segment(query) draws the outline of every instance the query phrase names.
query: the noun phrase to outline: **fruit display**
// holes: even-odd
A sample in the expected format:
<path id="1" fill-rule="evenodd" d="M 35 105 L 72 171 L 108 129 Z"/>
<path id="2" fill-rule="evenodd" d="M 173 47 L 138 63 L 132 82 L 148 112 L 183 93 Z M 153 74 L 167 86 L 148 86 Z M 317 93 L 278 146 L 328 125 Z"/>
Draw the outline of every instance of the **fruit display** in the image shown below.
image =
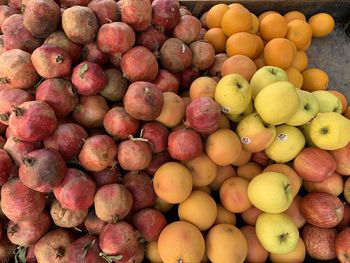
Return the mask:
<path id="1" fill-rule="evenodd" d="M 337 260 L 344 263 L 350 260 L 350 98 L 329 84 L 331 79 L 326 70 L 310 64 L 308 50 L 315 38 L 328 38 L 336 24 L 330 14 L 322 12 L 310 16 L 296 10 L 282 13 L 273 10 L 255 14 L 240 3 L 216 3 L 197 17 L 179 0 L 0 0 L 0 261 L 22 263 L 162 263 L 306 262 L 314 260 Z"/>

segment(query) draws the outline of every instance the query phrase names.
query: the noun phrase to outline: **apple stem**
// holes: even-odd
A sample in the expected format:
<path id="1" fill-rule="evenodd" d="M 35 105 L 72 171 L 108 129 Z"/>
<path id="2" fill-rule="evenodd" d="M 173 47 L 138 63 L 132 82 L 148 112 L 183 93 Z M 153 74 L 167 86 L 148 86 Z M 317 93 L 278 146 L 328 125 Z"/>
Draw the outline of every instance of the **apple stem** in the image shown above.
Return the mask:
<path id="1" fill-rule="evenodd" d="M 288 234 L 289 233 L 284 233 L 280 235 L 279 238 L 280 242 L 285 242 L 287 240 Z"/>

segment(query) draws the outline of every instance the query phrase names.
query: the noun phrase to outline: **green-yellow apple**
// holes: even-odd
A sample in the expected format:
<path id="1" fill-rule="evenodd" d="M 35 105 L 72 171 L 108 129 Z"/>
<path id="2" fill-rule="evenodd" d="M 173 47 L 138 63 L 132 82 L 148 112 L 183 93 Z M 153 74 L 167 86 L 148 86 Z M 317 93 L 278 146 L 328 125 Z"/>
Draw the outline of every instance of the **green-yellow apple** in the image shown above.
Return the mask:
<path id="1" fill-rule="evenodd" d="M 276 129 L 274 125 L 265 123 L 259 115 L 258 113 L 252 113 L 242 119 L 237 125 L 236 132 L 240 138 L 243 148 L 244 149 L 250 152 L 259 152 L 264 150 L 271 144 L 274 139 L 276 135 Z"/>
<path id="2" fill-rule="evenodd" d="M 299 238 L 299 232 L 297 227 L 294 223 L 290 217 L 283 213 L 274 214 L 268 213 L 262 213 L 258 218 L 256 224 L 256 233 L 259 240 L 265 249 L 271 253 L 278 254 L 284 254 L 292 252 L 297 246 Z"/>
<path id="3" fill-rule="evenodd" d="M 223 112 L 229 114 L 240 114 L 245 111 L 249 104 L 251 100 L 251 96 L 252 90 L 249 83 L 242 75 L 238 74 L 229 74 L 220 79 L 217 85 L 215 92 L 215 98 L 216 102 L 220 105 Z"/>
<path id="4" fill-rule="evenodd" d="M 279 81 L 268 85 L 259 92 L 255 99 L 254 104 L 256 110 L 265 122 L 270 124 L 277 125 L 282 124 L 289 120 L 298 111 L 300 102 L 299 97 L 297 93 L 294 85 L 287 81 Z"/>
<path id="5" fill-rule="evenodd" d="M 309 146 L 315 146 L 315 145 L 312 141 L 310 135 L 310 127 L 311 121 L 310 121 L 305 124 L 298 127 L 301 132 L 302 132 L 304 136 L 306 141 L 306 145 Z"/>
<path id="6" fill-rule="evenodd" d="M 300 101 L 299 109 L 298 110 L 293 117 L 286 122 L 286 124 L 293 126 L 299 126 L 305 124 L 313 118 L 319 111 L 319 105 L 317 100 L 315 96 L 310 92 L 304 90 L 298 89 L 296 89 L 297 93 L 299 97 Z"/>
<path id="7" fill-rule="evenodd" d="M 342 113 L 342 104 L 339 98 L 333 94 L 332 93 L 325 90 L 318 90 L 312 92 L 314 96 L 315 96 L 319 104 L 319 112 L 333 112 Z"/>
<path id="8" fill-rule="evenodd" d="M 310 137 L 313 143 L 318 147 L 325 150 L 336 150 L 345 147 L 350 141 L 350 120 L 338 113 L 334 112 L 327 112 L 325 113 L 318 113 L 316 117 L 311 121 L 310 128 Z"/>
<path id="9" fill-rule="evenodd" d="M 273 172 L 263 172 L 252 179 L 249 184 L 247 189 L 248 197 L 252 204 L 257 208 L 264 212 L 271 213 L 279 213 L 283 212 L 288 209 L 291 204 L 293 200 L 293 192 L 291 186 L 291 182 L 289 178 L 285 175 L 281 173 Z"/>
<path id="10" fill-rule="evenodd" d="M 269 259 L 270 259 L 272 263 L 302 263 L 305 261 L 306 251 L 305 245 L 304 242 L 301 237 L 299 237 L 297 245 L 295 249 L 288 253 L 284 254 L 280 254 L 270 253 L 269 255 Z"/>
<path id="11" fill-rule="evenodd" d="M 298 128 L 284 124 L 277 127 L 276 130 L 276 135 L 273 141 L 265 150 L 265 152 L 269 158 L 278 163 L 285 163 L 290 161 L 294 159 L 305 146 L 305 138 L 302 132 Z"/>
<path id="12" fill-rule="evenodd" d="M 252 98 L 255 99 L 255 98 L 260 91 L 265 87 L 270 84 L 279 81 L 288 81 L 288 77 L 286 73 L 283 69 L 277 67 L 271 66 L 265 66 L 256 71 L 251 79 L 250 84 L 252 88 Z"/>
<path id="13" fill-rule="evenodd" d="M 238 114 L 225 114 L 230 121 L 237 123 L 241 120 L 246 116 L 254 112 L 254 106 L 252 101 L 251 100 L 247 108 L 242 113 Z"/>

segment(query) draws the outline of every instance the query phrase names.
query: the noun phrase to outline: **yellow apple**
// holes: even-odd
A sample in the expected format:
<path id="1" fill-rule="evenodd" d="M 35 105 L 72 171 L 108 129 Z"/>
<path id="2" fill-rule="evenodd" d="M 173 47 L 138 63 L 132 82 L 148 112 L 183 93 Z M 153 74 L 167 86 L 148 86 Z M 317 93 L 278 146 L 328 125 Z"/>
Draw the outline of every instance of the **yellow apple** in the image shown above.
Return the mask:
<path id="1" fill-rule="evenodd" d="M 288 121 L 298 111 L 300 102 L 299 97 L 297 93 L 294 85 L 287 81 L 279 81 L 268 85 L 259 92 L 255 99 L 254 104 L 255 108 L 257 112 L 265 122 L 270 124 L 277 125 L 282 124 Z"/>
<path id="2" fill-rule="evenodd" d="M 272 143 L 266 148 L 265 152 L 269 158 L 278 163 L 285 163 L 293 160 L 304 147 L 305 145 L 305 138 L 302 132 L 297 128 L 293 126 L 285 125 L 286 124 L 276 127 L 276 135 Z"/>
<path id="3" fill-rule="evenodd" d="M 254 112 L 254 105 L 252 101 L 251 100 L 247 108 L 242 113 L 238 114 L 225 114 L 227 118 L 233 122 L 237 123 L 241 120 L 246 116 Z"/>
<path id="4" fill-rule="evenodd" d="M 265 66 L 256 71 L 251 79 L 250 84 L 252 88 L 252 98 L 255 99 L 255 98 L 260 91 L 265 87 L 270 84 L 279 81 L 288 81 L 288 77 L 286 73 L 283 69 L 277 67 L 271 66 Z"/>
<path id="5" fill-rule="evenodd" d="M 258 218 L 256 224 L 256 233 L 259 240 L 265 249 L 271 253 L 278 254 L 284 254 L 292 252 L 297 246 L 299 238 L 299 232 L 297 227 L 294 223 L 290 217 L 283 213 L 274 214 L 268 213 L 262 213 Z"/>
<path id="6" fill-rule="evenodd" d="M 299 97 L 300 101 L 299 109 L 298 110 L 293 117 L 286 122 L 286 124 L 293 126 L 299 126 L 304 124 L 311 120 L 319 111 L 319 105 L 317 100 L 315 96 L 310 92 L 304 90 L 298 89 L 297 88 L 297 93 Z"/>
<path id="7" fill-rule="evenodd" d="M 315 145 L 311 139 L 310 134 L 310 127 L 311 121 L 309 121 L 309 122 L 305 124 L 298 127 L 299 129 L 303 134 L 305 138 L 306 144 L 306 146 L 312 147 L 310 146 L 315 146 Z"/>
<path id="8" fill-rule="evenodd" d="M 327 150 L 336 150 L 345 147 L 350 141 L 350 120 L 338 113 L 334 112 L 327 112 L 325 113 L 318 113 L 316 117 L 311 121 L 310 128 L 310 137 L 316 146 L 322 149 Z"/>
<path id="9" fill-rule="evenodd" d="M 299 237 L 296 248 L 290 252 L 285 254 L 280 254 L 270 253 L 269 255 L 269 259 L 270 259 L 272 263 L 303 263 L 305 259 L 306 254 L 306 250 L 305 245 L 303 240 Z"/>
<path id="10" fill-rule="evenodd" d="M 291 204 L 293 200 L 293 192 L 291 186 L 291 182 L 289 178 L 285 175 L 281 173 L 273 172 L 263 172 L 252 179 L 249 184 L 247 191 L 248 197 L 252 204 L 257 208 L 264 212 L 271 213 L 280 213 L 288 209 Z"/>
<path id="11" fill-rule="evenodd" d="M 242 119 L 237 125 L 236 132 L 240 138 L 242 144 L 242 148 L 250 152 L 259 152 L 264 150 L 271 144 L 274 139 L 276 135 L 276 129 L 274 125 L 268 124 L 264 122 L 258 113 L 252 113 Z"/>
<path id="12" fill-rule="evenodd" d="M 330 92 L 325 90 L 316 90 L 318 91 L 313 91 L 312 93 L 315 97 L 317 100 L 319 104 L 319 112 L 333 112 L 342 113 L 342 104 L 339 98 Z"/>
<path id="13" fill-rule="evenodd" d="M 240 114 L 245 111 L 249 104 L 251 100 L 251 95 L 252 91 L 249 83 L 242 75 L 238 74 L 229 74 L 220 79 L 217 85 L 215 92 L 215 101 L 220 105 L 223 112 L 229 114 Z"/>

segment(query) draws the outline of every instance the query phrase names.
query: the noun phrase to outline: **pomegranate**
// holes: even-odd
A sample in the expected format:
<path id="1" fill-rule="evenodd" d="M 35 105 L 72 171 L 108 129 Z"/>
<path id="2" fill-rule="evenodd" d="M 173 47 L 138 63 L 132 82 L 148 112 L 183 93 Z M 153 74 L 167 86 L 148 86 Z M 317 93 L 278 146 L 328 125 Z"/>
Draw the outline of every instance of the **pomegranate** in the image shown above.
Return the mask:
<path id="1" fill-rule="evenodd" d="M 108 23 L 115 22 L 120 20 L 120 15 L 118 11 L 118 5 L 116 1 L 110 0 L 92 0 L 88 5 L 88 6 L 95 14 L 99 21 L 99 25 L 101 26 Z"/>
<path id="2" fill-rule="evenodd" d="M 88 176 L 84 172 L 74 168 L 68 168 L 66 175 L 60 185 L 54 188 L 54 194 L 57 200 L 66 208 L 74 210 L 83 210 L 89 208 L 93 204 L 93 200 L 96 189 L 96 183 Z"/>
<path id="3" fill-rule="evenodd" d="M 100 65 L 101 66 L 105 65 L 108 61 L 108 55 L 102 52 L 98 47 L 97 43 L 95 42 L 90 42 L 92 43 L 85 44 L 82 51 L 82 56 L 83 60 L 89 61 Z"/>
<path id="4" fill-rule="evenodd" d="M 23 159 L 28 153 L 40 148 L 42 146 L 41 142 L 32 142 L 34 143 L 29 142 L 25 142 L 18 139 L 12 136 L 10 136 L 7 140 L 4 146 L 4 150 L 7 152 L 12 159 L 16 165 L 18 165 L 22 164 Z"/>
<path id="5" fill-rule="evenodd" d="M 106 135 L 96 135 L 87 139 L 84 144 L 79 154 L 79 160 L 81 165 L 87 170 L 95 172 L 101 171 L 108 167 L 112 165 L 117 154 L 117 146 L 113 139 Z"/>
<path id="6" fill-rule="evenodd" d="M 163 152 L 155 154 L 152 157 L 151 163 L 149 165 L 145 170 L 147 174 L 153 176 L 158 168 L 165 163 L 170 161 L 171 160 L 170 153 L 169 155 L 168 151 L 163 151 Z"/>
<path id="7" fill-rule="evenodd" d="M 169 132 L 166 126 L 158 122 L 152 121 L 154 122 L 149 122 L 144 124 L 142 127 L 141 133 L 142 133 L 141 137 L 147 139 L 151 147 L 153 153 L 159 153 L 165 151 L 167 147 L 168 138 Z"/>
<path id="8" fill-rule="evenodd" d="M 107 85 L 105 87 L 100 93 L 105 98 L 110 101 L 118 101 L 122 99 L 125 94 L 129 84 L 126 78 L 125 78 L 120 70 L 113 68 L 111 68 L 104 71 L 107 77 L 108 81 Z"/>
<path id="9" fill-rule="evenodd" d="M 73 263 L 103 263 L 105 262 L 102 257 L 100 257 L 101 250 L 99 246 L 99 241 L 98 237 L 90 235 L 86 235 L 71 243 L 68 247 L 68 262 Z"/>
<path id="10" fill-rule="evenodd" d="M 107 224 L 106 222 L 102 220 L 97 217 L 94 210 L 92 208 L 85 219 L 84 224 L 85 227 L 90 234 L 99 235 L 102 231 L 103 227 Z"/>
<path id="11" fill-rule="evenodd" d="M 155 27 L 156 26 L 151 25 L 151 26 L 146 29 L 146 30 L 141 32 L 137 35 L 136 40 L 137 45 L 146 47 L 148 49 L 152 52 L 154 52 L 158 51 L 165 41 L 166 41 L 167 37 L 163 32 Z"/>
<path id="12" fill-rule="evenodd" d="M 152 3 L 152 24 L 154 25 L 161 30 L 167 32 L 171 30 L 179 23 L 180 19 L 180 8 L 179 1 L 177 0 L 154 0 Z"/>
<path id="13" fill-rule="evenodd" d="M 151 24 L 152 20 L 152 11 L 151 2 L 148 0 L 123 0 L 121 3 L 121 18 L 123 22 L 128 24 L 129 25 L 136 31 L 143 31 L 147 29 Z"/>
<path id="14" fill-rule="evenodd" d="M 95 181 L 97 185 L 97 187 L 100 187 L 104 185 L 109 184 L 120 183 L 121 181 L 121 175 L 119 171 L 119 169 L 117 165 L 113 165 L 112 167 L 108 167 L 105 169 L 101 171 L 97 172 L 93 172 L 90 174 L 91 176 Z"/>
<path id="15" fill-rule="evenodd" d="M 199 34 L 201 29 L 201 23 L 199 19 L 191 15 L 183 15 L 185 16 L 181 16 L 181 18 L 179 22 L 173 30 L 173 36 L 181 40 L 186 44 L 189 44 L 197 40 Z"/>
<path id="16" fill-rule="evenodd" d="M 4 185 L 7 181 L 11 173 L 13 167 L 13 163 L 10 156 L 9 155 L 5 150 L 1 149 L 0 150 L 0 186 Z"/>
<path id="17" fill-rule="evenodd" d="M 180 83 L 178 79 L 174 74 L 169 71 L 165 69 L 160 69 L 157 76 L 153 82 L 153 83 L 157 88 L 163 92 L 172 92 L 177 93 L 179 89 Z"/>
<path id="18" fill-rule="evenodd" d="M 57 226 L 67 228 L 71 228 L 76 227 L 83 223 L 88 214 L 88 209 L 80 210 L 74 210 L 68 209 L 64 207 L 56 200 L 55 199 L 51 206 L 50 213 L 53 221 Z"/>

